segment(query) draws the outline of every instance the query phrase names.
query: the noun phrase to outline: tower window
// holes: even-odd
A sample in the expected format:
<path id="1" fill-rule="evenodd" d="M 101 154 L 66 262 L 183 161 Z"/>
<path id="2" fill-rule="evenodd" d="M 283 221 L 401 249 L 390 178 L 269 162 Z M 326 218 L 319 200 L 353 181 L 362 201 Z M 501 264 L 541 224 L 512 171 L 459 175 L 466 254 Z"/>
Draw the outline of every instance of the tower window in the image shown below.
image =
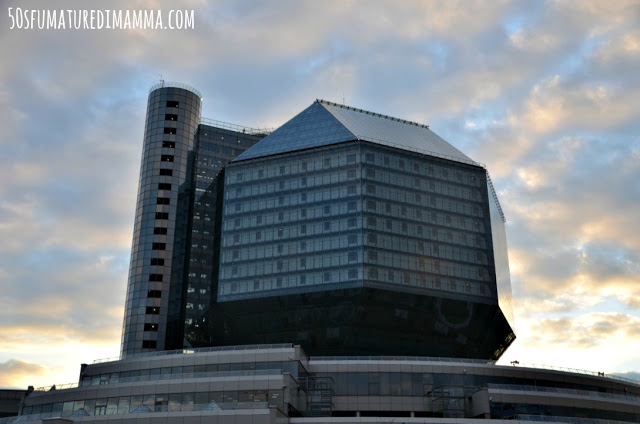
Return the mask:
<path id="1" fill-rule="evenodd" d="M 172 155 L 161 155 L 161 161 L 166 162 L 174 162 L 174 156 Z"/>
<path id="2" fill-rule="evenodd" d="M 159 171 L 159 175 L 164 176 L 172 176 L 173 174 L 173 170 L 169 169 L 160 169 Z"/>
<path id="3" fill-rule="evenodd" d="M 178 108 L 179 106 L 179 102 L 177 101 L 167 101 L 166 103 L 166 107 L 171 107 Z"/>
<path id="4" fill-rule="evenodd" d="M 157 307 L 146 307 L 146 314 L 151 314 L 155 315 L 159 314 L 159 308 Z"/>
<path id="5" fill-rule="evenodd" d="M 163 280 L 163 275 L 161 274 L 150 274 L 149 277 L 149 281 L 152 282 L 162 282 Z"/>
<path id="6" fill-rule="evenodd" d="M 170 203 L 170 198 L 162 197 L 158 197 L 157 200 L 157 204 L 160 205 L 169 205 Z"/>
<path id="7" fill-rule="evenodd" d="M 172 128 L 166 127 L 164 129 L 164 134 L 175 135 L 176 133 L 176 128 Z"/>
<path id="8" fill-rule="evenodd" d="M 165 250 L 166 248 L 166 243 L 152 243 L 152 250 Z"/>
<path id="9" fill-rule="evenodd" d="M 145 323 L 144 326 L 144 331 L 158 331 L 158 324 L 150 323 Z"/>
<path id="10" fill-rule="evenodd" d="M 161 235 L 166 235 L 167 233 L 167 228 L 161 227 L 155 227 L 154 230 L 154 234 Z"/>
<path id="11" fill-rule="evenodd" d="M 159 183 L 158 185 L 158 189 L 161 190 L 171 190 L 172 186 L 171 184 L 167 183 Z"/>
<path id="12" fill-rule="evenodd" d="M 165 148 L 175 148 L 175 142 L 171 141 L 163 141 L 162 143 L 162 147 Z"/>
<path id="13" fill-rule="evenodd" d="M 142 348 L 144 349 L 146 348 L 151 349 L 155 349 L 157 346 L 157 341 L 153 340 L 143 340 L 142 343 Z"/>
<path id="14" fill-rule="evenodd" d="M 148 290 L 147 298 L 161 298 L 161 291 L 159 290 Z"/>
<path id="15" fill-rule="evenodd" d="M 162 258 L 151 258 L 150 263 L 151 266 L 163 266 L 164 264 L 164 259 Z"/>
<path id="16" fill-rule="evenodd" d="M 173 114 L 165 114 L 165 120 L 173 121 L 177 121 L 178 117 L 177 115 Z"/>
<path id="17" fill-rule="evenodd" d="M 169 219 L 169 214 L 165 212 L 156 212 L 155 215 L 155 219 L 163 219 L 165 220 Z"/>

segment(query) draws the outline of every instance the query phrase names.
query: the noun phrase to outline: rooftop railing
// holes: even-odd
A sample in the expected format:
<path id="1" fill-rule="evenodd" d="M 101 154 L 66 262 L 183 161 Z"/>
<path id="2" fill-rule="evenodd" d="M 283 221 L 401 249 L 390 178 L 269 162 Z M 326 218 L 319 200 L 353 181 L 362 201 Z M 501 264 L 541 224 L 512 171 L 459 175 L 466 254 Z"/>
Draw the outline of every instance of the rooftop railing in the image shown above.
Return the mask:
<path id="1" fill-rule="evenodd" d="M 640 381 L 611 374 L 607 374 L 603 372 L 597 372 L 586 370 L 564 367 L 554 366 L 542 364 L 534 364 L 522 363 L 515 361 L 518 363 L 512 365 L 516 367 L 522 368 L 526 368 L 548 370 L 572 373 L 611 379 L 616 380 L 627 383 L 631 383 L 635 385 L 640 385 Z M 502 366 L 508 366 L 507 364 Z"/>
<path id="2" fill-rule="evenodd" d="M 463 363 L 466 364 L 494 365 L 495 361 L 491 360 L 473 359 L 438 357 L 424 357 L 402 356 L 331 356 L 315 357 L 311 356 L 310 361 L 316 361 L 314 362 L 333 360 L 348 360 L 383 361 L 411 361 L 434 362 Z"/>
<path id="3" fill-rule="evenodd" d="M 638 402 L 640 399 L 637 395 L 629 394 L 622 394 L 601 392 L 577 389 L 562 388 L 524 385 L 498 384 L 493 384 L 491 383 L 486 386 L 490 389 L 508 390 L 517 391 L 527 391 L 551 393 L 570 394 L 599 397 L 601 398 L 616 399 Z"/>
<path id="4" fill-rule="evenodd" d="M 201 124 L 224 129 L 240 133 L 252 135 L 267 135 L 274 131 L 274 128 L 253 128 L 239 125 L 217 120 L 212 119 L 208 118 L 201 118 L 200 123 Z"/>
<path id="5" fill-rule="evenodd" d="M 192 92 L 202 99 L 203 97 L 199 90 L 189 85 L 177 82 L 167 82 L 162 80 L 162 81 L 154 85 L 149 89 L 149 93 L 155 90 L 162 88 L 179 88 L 187 90 Z"/>
<path id="6" fill-rule="evenodd" d="M 266 344 L 250 345 L 228 346 L 223 346 L 187 349 L 182 349 L 162 351 L 146 352 L 144 353 L 130 354 L 123 358 L 122 356 L 109 358 L 99 359 L 94 360 L 91 364 L 96 364 L 117 361 L 127 359 L 134 359 L 174 355 L 185 354 L 193 354 L 211 352 L 234 351 L 257 350 L 291 348 L 295 346 L 290 343 L 283 343 L 281 344 Z"/>
<path id="7" fill-rule="evenodd" d="M 72 383 L 60 385 L 46 386 L 34 389 L 34 391 L 44 391 L 44 392 L 81 387 L 100 386 L 109 384 L 126 383 L 145 381 L 162 381 L 178 379 L 201 378 L 209 378 L 254 376 L 282 375 L 283 370 L 279 369 L 269 369 L 265 370 L 248 370 L 226 371 L 199 372 L 172 374 L 161 374 L 127 377 L 121 377 L 109 378 L 109 380 L 98 380 L 84 381 L 80 384 L 76 383 Z"/>

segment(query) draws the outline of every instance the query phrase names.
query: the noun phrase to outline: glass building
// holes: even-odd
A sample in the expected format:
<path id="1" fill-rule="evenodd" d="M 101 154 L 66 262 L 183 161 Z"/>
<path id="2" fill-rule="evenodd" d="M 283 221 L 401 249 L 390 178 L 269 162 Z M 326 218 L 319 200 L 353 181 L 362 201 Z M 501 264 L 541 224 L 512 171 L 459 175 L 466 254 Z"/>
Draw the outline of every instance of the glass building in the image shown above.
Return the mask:
<path id="1" fill-rule="evenodd" d="M 122 355 L 159 350 L 179 348 L 188 343 L 189 337 L 205 320 L 209 312 L 210 295 L 217 271 L 216 261 L 212 258 L 215 206 L 210 200 L 212 196 L 210 186 L 225 164 L 264 137 L 265 131 L 209 120 L 201 120 L 202 95 L 194 88 L 181 84 L 164 82 L 151 88 L 148 101 L 137 204 L 124 318 L 121 351 Z"/>
<path id="2" fill-rule="evenodd" d="M 218 301 L 223 314 L 225 333 L 219 337 L 223 344 L 294 342 L 315 355 L 421 355 L 498 358 L 515 338 L 503 216 L 486 170 L 432 132 L 426 126 L 319 100 L 234 160 L 225 168 Z"/>
<path id="3" fill-rule="evenodd" d="M 160 85 L 150 91 L 122 346 L 122 354 L 181 348 L 263 343 L 297 343 L 310 353 L 328 355 L 393 354 L 498 358 L 515 338 L 503 214 L 486 170 L 423 125 L 325 101 L 317 101 L 272 133 L 199 118 L 201 95 L 189 87 Z"/>

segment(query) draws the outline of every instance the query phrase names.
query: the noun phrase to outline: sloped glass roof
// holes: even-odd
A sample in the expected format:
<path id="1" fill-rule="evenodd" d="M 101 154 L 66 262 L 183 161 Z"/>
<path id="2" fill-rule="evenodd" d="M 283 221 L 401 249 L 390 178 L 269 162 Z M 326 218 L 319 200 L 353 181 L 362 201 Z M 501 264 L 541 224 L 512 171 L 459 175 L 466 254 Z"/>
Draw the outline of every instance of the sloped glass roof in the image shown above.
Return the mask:
<path id="1" fill-rule="evenodd" d="M 301 150 L 348 141 L 357 139 L 356 137 L 320 103 L 316 101 L 310 106 L 256 144 L 235 158 L 234 161 L 238 161 L 260 157 Z"/>
<path id="2" fill-rule="evenodd" d="M 362 140 L 418 152 L 474 165 L 478 164 L 433 132 L 427 126 L 322 100 L 317 100 L 313 104 L 272 133 L 233 160 L 239 161 L 355 140 Z"/>

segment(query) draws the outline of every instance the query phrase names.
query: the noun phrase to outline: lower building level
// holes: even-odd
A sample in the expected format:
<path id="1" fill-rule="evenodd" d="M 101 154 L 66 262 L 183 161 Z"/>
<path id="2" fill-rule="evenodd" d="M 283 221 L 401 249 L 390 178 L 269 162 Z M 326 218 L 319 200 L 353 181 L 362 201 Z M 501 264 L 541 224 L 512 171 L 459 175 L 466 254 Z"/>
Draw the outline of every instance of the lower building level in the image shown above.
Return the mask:
<path id="1" fill-rule="evenodd" d="M 233 346 L 141 354 L 121 360 L 98 361 L 81 367 L 79 383 L 36 389 L 23 399 L 19 416 L 0 419 L 0 424 L 42 422 L 50 423 L 91 422 L 110 424 L 197 424 L 201 423 L 240 424 L 279 423 L 311 424 L 348 423 L 456 423 L 532 421 L 579 423 L 640 423 L 640 382 L 597 374 L 497 365 L 490 361 L 443 358 L 405 357 L 308 357 L 299 345 L 273 345 Z"/>

